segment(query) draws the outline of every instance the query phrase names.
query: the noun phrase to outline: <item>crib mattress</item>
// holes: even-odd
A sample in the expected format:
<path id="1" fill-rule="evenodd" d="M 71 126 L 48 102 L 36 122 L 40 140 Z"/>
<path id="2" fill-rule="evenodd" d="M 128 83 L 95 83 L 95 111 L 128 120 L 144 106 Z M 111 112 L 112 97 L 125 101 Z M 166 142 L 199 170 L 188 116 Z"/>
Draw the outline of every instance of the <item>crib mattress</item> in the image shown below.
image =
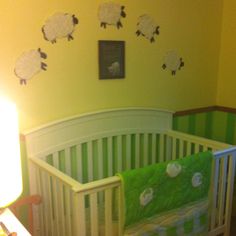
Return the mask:
<path id="1" fill-rule="evenodd" d="M 153 235 L 160 236 L 203 236 L 207 235 L 208 229 L 208 200 L 203 200 L 203 201 L 183 207 L 183 208 L 172 211 L 149 218 L 137 224 L 128 227 L 125 231 L 124 236 L 155 236 Z"/>

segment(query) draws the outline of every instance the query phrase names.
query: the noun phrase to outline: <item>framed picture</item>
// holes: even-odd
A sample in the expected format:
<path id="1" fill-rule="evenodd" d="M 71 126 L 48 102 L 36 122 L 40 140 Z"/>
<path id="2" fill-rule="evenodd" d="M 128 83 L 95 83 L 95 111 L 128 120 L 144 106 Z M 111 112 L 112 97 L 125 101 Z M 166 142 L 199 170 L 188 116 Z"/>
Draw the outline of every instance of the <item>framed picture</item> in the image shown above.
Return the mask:
<path id="1" fill-rule="evenodd" d="M 125 78 L 125 42 L 123 41 L 114 41 L 100 40 L 99 42 L 98 40 L 99 54 L 99 79 L 120 79 Z"/>

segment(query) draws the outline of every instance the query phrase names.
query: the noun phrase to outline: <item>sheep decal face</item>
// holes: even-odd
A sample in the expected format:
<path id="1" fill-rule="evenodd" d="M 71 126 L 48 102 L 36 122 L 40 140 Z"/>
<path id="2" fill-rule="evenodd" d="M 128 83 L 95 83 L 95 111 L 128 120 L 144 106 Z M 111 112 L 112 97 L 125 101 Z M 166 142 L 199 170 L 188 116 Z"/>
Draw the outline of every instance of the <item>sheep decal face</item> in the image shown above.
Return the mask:
<path id="1" fill-rule="evenodd" d="M 74 31 L 75 27 L 79 22 L 79 20 L 73 15 L 66 13 L 57 13 L 55 14 L 49 18 L 47 20 L 45 24 L 42 28 L 42 30 L 45 40 L 55 43 L 58 38 L 62 38 L 67 37 L 68 41 L 72 40 L 73 39 L 72 35 Z"/>
<path id="2" fill-rule="evenodd" d="M 157 35 L 159 35 L 159 27 L 155 22 L 150 16 L 145 14 L 145 15 L 140 16 L 138 19 L 136 35 L 138 36 L 141 35 L 147 38 L 151 43 L 155 41 L 154 37 L 155 33 Z"/>
<path id="3" fill-rule="evenodd" d="M 98 17 L 101 23 L 101 27 L 106 28 L 107 25 L 115 25 L 118 29 L 123 26 L 122 25 L 121 20 L 120 22 L 121 17 L 126 17 L 126 12 L 125 14 L 124 9 L 125 7 L 120 5 L 116 3 L 108 2 L 109 3 L 105 3 L 101 4 L 98 10 Z"/>
<path id="4" fill-rule="evenodd" d="M 42 59 L 46 59 L 47 57 L 46 53 L 42 52 L 40 48 L 36 50 L 31 50 L 23 53 L 17 60 L 15 66 L 15 70 L 14 70 L 17 77 L 20 78 L 20 84 L 26 84 L 27 80 L 31 79 L 31 78 L 42 70 L 46 70 L 47 68 L 47 64 L 43 62 L 42 63 Z"/>
<path id="5" fill-rule="evenodd" d="M 168 69 L 170 70 L 172 75 L 175 75 L 177 71 L 181 69 L 184 65 L 183 59 L 174 51 L 168 51 L 164 59 L 164 64 L 162 66 L 163 69 Z"/>

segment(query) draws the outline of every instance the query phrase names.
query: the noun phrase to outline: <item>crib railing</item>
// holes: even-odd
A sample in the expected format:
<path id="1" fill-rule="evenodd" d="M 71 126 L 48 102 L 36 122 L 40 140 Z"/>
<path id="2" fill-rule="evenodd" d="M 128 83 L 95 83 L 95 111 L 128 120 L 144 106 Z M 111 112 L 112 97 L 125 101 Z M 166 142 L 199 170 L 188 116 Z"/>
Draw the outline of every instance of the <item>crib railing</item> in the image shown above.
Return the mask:
<path id="1" fill-rule="evenodd" d="M 34 210 L 34 223 L 35 227 L 34 231 L 34 235 L 43 235 L 47 236 L 62 235 L 72 235 L 73 229 L 75 226 L 73 221 L 74 217 L 73 208 L 74 210 L 73 201 L 73 197 L 75 193 L 75 189 L 77 189 L 82 185 L 70 177 L 64 174 L 60 171 L 41 160 L 36 158 L 30 158 L 30 165 L 31 171 L 35 174 L 36 184 L 34 191 L 35 191 L 42 196 L 42 203 L 39 207 Z"/>
<path id="2" fill-rule="evenodd" d="M 64 149 L 55 149 L 49 152 L 40 155 L 40 159 L 36 158 L 31 158 L 31 166 L 33 166 L 36 174 L 37 186 L 35 191 L 43 197 L 43 203 L 39 211 L 39 225 L 40 231 L 37 235 L 53 236 L 102 235 L 122 235 L 123 231 L 123 205 L 119 178 L 115 177 L 111 177 L 117 172 L 128 169 L 136 168 L 163 161 L 172 160 L 201 151 L 207 150 L 218 151 L 229 147 L 229 145 L 174 131 L 170 131 L 160 134 L 153 133 L 123 134 L 117 136 L 101 137 L 91 140 L 69 145 Z M 233 188 L 235 161 L 235 147 L 225 152 L 217 152 L 213 166 L 212 203 L 212 209 L 210 219 L 210 235 L 216 235 L 230 231 L 229 230 Z"/>

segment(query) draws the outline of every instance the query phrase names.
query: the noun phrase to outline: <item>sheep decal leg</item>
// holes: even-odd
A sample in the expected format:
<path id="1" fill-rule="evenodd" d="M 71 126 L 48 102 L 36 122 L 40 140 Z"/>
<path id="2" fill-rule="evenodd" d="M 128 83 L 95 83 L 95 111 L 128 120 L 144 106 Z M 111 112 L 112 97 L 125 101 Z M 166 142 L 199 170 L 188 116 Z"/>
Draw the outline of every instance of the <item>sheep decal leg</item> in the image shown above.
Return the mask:
<path id="1" fill-rule="evenodd" d="M 45 40 L 49 41 L 52 43 L 56 43 L 58 38 L 67 38 L 68 40 L 69 41 L 73 39 L 72 35 L 75 29 L 75 27 L 79 22 L 78 18 L 74 15 L 73 15 L 66 13 L 57 13 L 50 17 L 49 17 L 42 28 L 42 30 Z"/>
<path id="2" fill-rule="evenodd" d="M 67 37 L 68 41 L 73 40 L 74 39 L 72 35 L 68 35 Z"/>
<path id="3" fill-rule="evenodd" d="M 41 62 L 41 69 L 46 71 L 47 69 L 47 64 L 43 62 Z"/>

